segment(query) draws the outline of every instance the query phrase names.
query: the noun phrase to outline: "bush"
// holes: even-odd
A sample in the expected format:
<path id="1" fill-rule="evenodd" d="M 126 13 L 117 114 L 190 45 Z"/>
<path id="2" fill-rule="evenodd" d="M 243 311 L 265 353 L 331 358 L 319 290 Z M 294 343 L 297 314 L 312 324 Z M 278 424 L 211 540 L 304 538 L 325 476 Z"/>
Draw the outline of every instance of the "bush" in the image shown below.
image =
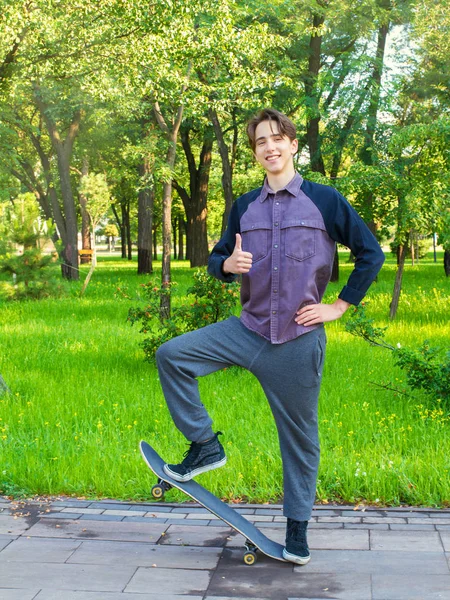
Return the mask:
<path id="1" fill-rule="evenodd" d="M 39 220 L 39 212 L 34 199 L 25 194 L 16 200 L 14 206 L 5 211 L 2 238 L 0 245 L 0 273 L 6 274 L 11 279 L 0 282 L 0 297 L 7 300 L 17 300 L 29 298 L 40 298 L 58 294 L 63 290 L 63 283 L 55 275 L 53 265 L 57 259 L 57 254 L 45 254 L 42 249 L 50 239 L 52 228 L 51 223 Z"/>
<path id="2" fill-rule="evenodd" d="M 150 282 L 142 285 L 147 299 L 147 305 L 143 308 L 130 308 L 127 319 L 131 324 L 140 323 L 141 327 L 140 332 L 148 335 L 141 344 L 146 356 L 146 360 L 152 362 L 160 345 L 169 340 L 182 334 L 228 318 L 232 315 L 239 298 L 239 283 L 226 284 L 212 277 L 203 269 L 199 269 L 193 274 L 194 284 L 187 290 L 187 294 L 193 296 L 193 302 L 172 310 L 171 318 L 163 319 L 160 311 L 161 300 L 163 296 L 171 295 L 176 284 L 172 283 L 169 287 L 163 287 L 160 283 Z"/>
<path id="3" fill-rule="evenodd" d="M 354 310 L 349 320 L 346 324 L 346 330 L 353 335 L 360 337 L 371 344 L 390 350 L 394 355 L 394 364 L 406 372 L 407 383 L 412 390 L 422 390 L 435 401 L 441 402 L 444 407 L 450 410 L 450 352 L 448 351 L 443 354 L 439 348 L 431 347 L 426 339 L 417 349 L 404 348 L 398 343 L 396 347 L 387 343 L 384 339 L 384 334 L 387 328 L 380 328 L 374 327 L 374 320 L 367 317 L 365 308 L 363 304 Z"/>

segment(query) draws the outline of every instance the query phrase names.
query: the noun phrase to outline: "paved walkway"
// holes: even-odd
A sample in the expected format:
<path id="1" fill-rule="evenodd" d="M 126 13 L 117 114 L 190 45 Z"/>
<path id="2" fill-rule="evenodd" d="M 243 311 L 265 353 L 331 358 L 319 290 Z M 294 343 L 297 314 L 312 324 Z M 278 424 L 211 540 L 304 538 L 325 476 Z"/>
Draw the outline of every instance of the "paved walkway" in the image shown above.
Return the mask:
<path id="1" fill-rule="evenodd" d="M 286 600 L 450 600 L 450 511 L 413 509 L 365 510 L 339 506 L 316 507 L 309 528 L 309 539 L 313 558 L 308 565 L 301 567 L 268 559 L 261 555 L 254 567 L 243 564 L 242 537 L 196 504 L 131 504 L 112 501 L 91 502 L 65 498 L 24 502 L 11 502 L 0 497 L 0 600 L 235 600 L 247 598 Z M 284 539 L 285 523 L 280 506 L 238 505 L 236 509 L 263 529 L 268 536 L 282 543 Z"/>

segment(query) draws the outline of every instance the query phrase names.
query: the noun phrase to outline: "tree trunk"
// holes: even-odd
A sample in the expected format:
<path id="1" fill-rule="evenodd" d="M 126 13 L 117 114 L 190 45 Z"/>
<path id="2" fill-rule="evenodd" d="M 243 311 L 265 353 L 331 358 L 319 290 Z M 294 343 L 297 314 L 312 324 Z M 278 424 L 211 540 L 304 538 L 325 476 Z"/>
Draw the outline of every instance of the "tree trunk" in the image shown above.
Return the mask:
<path id="1" fill-rule="evenodd" d="M 183 244 L 184 224 L 184 219 L 180 217 L 178 220 L 178 260 L 184 260 L 184 248 Z"/>
<path id="2" fill-rule="evenodd" d="M 123 222 L 125 231 L 126 247 L 126 256 L 129 261 L 133 260 L 132 259 L 132 242 L 131 238 L 130 217 L 130 202 L 126 200 L 126 203 L 122 207 Z"/>
<path id="3" fill-rule="evenodd" d="M 321 64 L 321 49 L 322 35 L 317 34 L 324 22 L 325 17 L 322 15 L 313 15 L 313 33 L 310 38 L 309 50 L 308 73 L 305 79 L 305 93 L 309 110 L 307 114 L 306 133 L 307 141 L 309 149 L 311 170 L 325 174 L 325 168 L 321 150 L 321 138 L 319 130 L 319 125 L 321 118 L 319 107 L 317 84 L 317 80 Z"/>
<path id="4" fill-rule="evenodd" d="M 444 250 L 444 267 L 445 273 L 447 277 L 450 276 L 450 250 L 446 250 L 448 249 Z"/>
<path id="5" fill-rule="evenodd" d="M 181 139 L 189 170 L 190 180 L 189 193 L 174 180 L 174 186 L 182 200 L 187 218 L 187 231 L 188 257 L 191 268 L 207 265 L 209 254 L 207 232 L 207 201 L 213 142 L 211 132 L 206 130 L 203 137 L 203 144 L 200 154 L 198 168 L 193 154 L 189 136 L 190 128 L 183 128 L 181 132 Z"/>
<path id="6" fill-rule="evenodd" d="M 157 229 L 156 227 L 153 231 L 153 257 L 155 261 L 158 260 L 157 247 Z"/>
<path id="7" fill-rule="evenodd" d="M 177 247 L 178 226 L 178 217 L 176 217 L 172 222 L 172 226 L 173 246 L 173 256 L 174 260 L 177 260 L 177 253 L 178 245 Z"/>
<path id="8" fill-rule="evenodd" d="M 78 259 L 78 235 L 75 202 L 70 179 L 70 162 L 75 138 L 79 130 L 82 115 L 80 110 L 76 111 L 72 119 L 65 139 L 63 140 L 49 109 L 42 97 L 40 87 L 35 83 L 34 88 L 35 100 L 47 128 L 52 145 L 57 157 L 57 162 L 64 213 L 65 231 L 65 238 L 61 235 L 64 247 L 62 254 L 63 261 L 62 266 L 62 275 L 69 280 L 79 280 Z"/>
<path id="9" fill-rule="evenodd" d="M 399 251 L 398 255 L 399 261 L 395 281 L 392 300 L 390 306 L 390 319 L 392 320 L 395 318 L 398 308 L 401 291 L 403 274 L 408 245 L 407 243 L 406 243 L 399 246 Z"/>
<path id="10" fill-rule="evenodd" d="M 150 187 L 145 184 L 150 172 L 150 168 L 148 159 L 146 156 L 139 167 L 139 174 L 141 178 L 141 186 L 144 182 L 144 186 L 139 190 L 138 197 L 138 274 L 149 274 L 153 272 L 152 259 L 152 221 L 154 201 L 154 187 Z"/>
<path id="11" fill-rule="evenodd" d="M 171 253 L 171 219 L 172 197 L 172 180 L 170 177 L 163 185 L 162 235 L 163 243 L 162 268 L 162 289 L 167 292 L 161 295 L 160 312 L 160 316 L 161 320 L 170 318 L 171 308 L 170 295 L 171 273 L 170 265 Z M 158 101 L 154 105 L 154 113 L 158 124 L 164 133 L 168 144 L 168 148 L 166 158 L 166 164 L 171 173 L 173 172 L 176 155 L 176 145 L 184 108 L 182 103 L 178 108 L 172 122 L 172 129 L 170 130 L 163 116 Z M 181 90 L 180 97 L 182 98 L 187 88 L 187 82 L 190 76 L 192 65 L 188 66 L 187 81 L 183 85 Z"/>
<path id="12" fill-rule="evenodd" d="M 80 193 L 79 197 L 82 221 L 81 225 L 82 250 L 91 250 L 90 220 L 87 208 L 87 199 L 84 195 Z M 81 180 L 88 175 L 88 170 L 89 166 L 87 157 L 83 157 L 81 176 Z M 91 261 L 90 255 L 80 255 L 80 264 L 85 264 Z"/>
<path id="13" fill-rule="evenodd" d="M 385 53 L 386 42 L 389 29 L 389 22 L 379 27 L 375 62 L 371 76 L 372 90 L 368 111 L 366 129 L 364 135 L 364 144 L 360 155 L 362 162 L 366 165 L 371 166 L 374 164 L 375 156 L 374 147 L 377 118 L 380 100 L 381 84 Z M 369 191 L 363 195 L 363 203 L 365 206 L 365 215 L 371 215 L 367 224 L 372 233 L 376 236 L 377 226 L 373 218 L 375 197 L 373 193 Z"/>
<path id="14" fill-rule="evenodd" d="M 114 205 L 112 205 L 112 210 L 119 228 L 121 241 L 121 258 L 124 259 L 127 257 L 126 250 L 126 233 L 124 213 L 123 203 L 121 202 L 120 206 L 121 210 L 121 220 Z"/>
<path id="15" fill-rule="evenodd" d="M 209 113 L 210 119 L 213 125 L 215 134 L 222 163 L 222 183 L 224 195 L 225 205 L 222 221 L 222 235 L 225 231 L 227 226 L 229 214 L 230 214 L 233 201 L 232 176 L 233 176 L 232 165 L 230 159 L 228 146 L 225 141 L 224 135 L 219 121 L 217 113 L 214 109 L 210 109 Z"/>

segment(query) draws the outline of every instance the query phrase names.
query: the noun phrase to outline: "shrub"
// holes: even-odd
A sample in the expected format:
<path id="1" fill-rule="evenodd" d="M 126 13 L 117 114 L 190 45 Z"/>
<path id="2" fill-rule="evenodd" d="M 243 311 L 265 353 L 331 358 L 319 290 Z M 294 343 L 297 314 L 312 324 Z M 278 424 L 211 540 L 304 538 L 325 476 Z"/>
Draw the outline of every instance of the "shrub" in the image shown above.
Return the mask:
<path id="1" fill-rule="evenodd" d="M 172 283 L 169 287 L 163 287 L 160 283 L 150 282 L 142 285 L 147 299 L 147 305 L 143 308 L 129 308 L 128 320 L 131 324 L 140 323 L 141 327 L 140 332 L 147 336 L 141 344 L 148 361 L 153 361 L 157 350 L 161 344 L 179 335 L 225 319 L 232 315 L 239 298 L 239 283 L 226 284 L 212 277 L 203 269 L 198 269 L 193 276 L 193 285 L 187 290 L 187 294 L 193 296 L 193 301 L 180 307 L 173 309 L 170 318 L 162 319 L 160 310 L 161 298 L 167 294 L 171 294 L 176 284 Z"/>
<path id="2" fill-rule="evenodd" d="M 360 305 L 353 312 L 346 324 L 346 330 L 353 335 L 360 337 L 372 345 L 379 346 L 392 352 L 394 357 L 394 363 L 406 372 L 407 383 L 412 390 L 422 390 L 435 401 L 440 402 L 450 410 L 450 351 L 443 353 L 436 347 L 431 347 L 426 339 L 417 349 L 404 348 L 398 343 L 396 347 L 391 345 L 384 340 L 384 334 L 387 328 L 378 328 L 374 326 L 374 320 L 367 317 L 365 305 Z"/>
<path id="3" fill-rule="evenodd" d="M 55 275 L 53 264 L 57 259 L 57 253 L 47 254 L 42 250 L 49 240 L 52 232 L 51 223 L 40 220 L 39 213 L 35 200 L 26 193 L 15 201 L 14 206 L 5 211 L 2 238 L 0 245 L 0 272 L 9 276 L 9 280 L 0 282 L 0 297 L 7 300 L 18 300 L 28 298 L 39 298 L 59 294 L 63 289 L 63 284 Z"/>

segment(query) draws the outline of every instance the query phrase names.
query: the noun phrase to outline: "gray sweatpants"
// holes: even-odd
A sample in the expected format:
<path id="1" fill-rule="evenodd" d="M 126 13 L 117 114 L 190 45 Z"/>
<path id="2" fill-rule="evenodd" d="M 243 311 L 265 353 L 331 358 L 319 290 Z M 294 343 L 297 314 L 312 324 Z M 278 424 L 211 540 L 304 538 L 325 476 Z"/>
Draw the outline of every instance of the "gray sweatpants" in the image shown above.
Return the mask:
<path id="1" fill-rule="evenodd" d="M 197 377 L 206 375 L 232 365 L 241 366 L 253 373 L 260 382 L 269 402 L 277 427 L 283 465 L 284 487 L 284 515 L 295 520 L 309 520 L 314 502 L 319 459 L 318 420 L 317 415 L 318 401 L 326 341 L 325 330 L 322 326 L 286 343 L 275 345 L 245 327 L 236 316 L 226 320 L 177 337 L 163 344 L 158 350 L 156 356 L 161 384 L 168 407 L 176 426 L 189 441 L 203 441 L 213 436 L 212 421 L 199 397 Z"/>

